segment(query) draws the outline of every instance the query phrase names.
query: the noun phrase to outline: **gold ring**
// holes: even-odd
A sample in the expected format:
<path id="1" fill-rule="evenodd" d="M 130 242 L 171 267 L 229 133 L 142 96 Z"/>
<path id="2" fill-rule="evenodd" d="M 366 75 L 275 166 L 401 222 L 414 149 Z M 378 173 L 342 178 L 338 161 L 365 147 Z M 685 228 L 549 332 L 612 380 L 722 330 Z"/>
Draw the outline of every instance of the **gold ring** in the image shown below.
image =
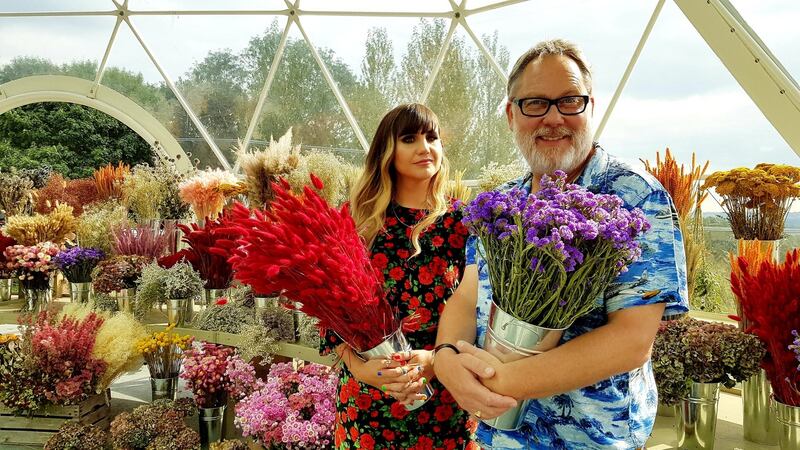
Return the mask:
<path id="1" fill-rule="evenodd" d="M 481 418 L 481 414 L 480 410 L 476 410 L 474 413 L 475 417 L 479 418 L 479 419 Z"/>

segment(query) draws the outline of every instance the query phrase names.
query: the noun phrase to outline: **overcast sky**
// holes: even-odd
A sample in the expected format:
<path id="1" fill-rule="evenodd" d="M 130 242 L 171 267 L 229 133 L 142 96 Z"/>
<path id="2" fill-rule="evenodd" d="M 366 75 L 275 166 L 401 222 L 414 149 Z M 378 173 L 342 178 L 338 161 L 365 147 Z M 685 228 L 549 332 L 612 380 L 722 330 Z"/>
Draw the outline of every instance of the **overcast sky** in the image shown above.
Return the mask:
<path id="1" fill-rule="evenodd" d="M 711 170 L 748 166 L 761 162 L 800 164 L 800 160 L 756 107 L 673 2 L 668 0 L 601 140 L 607 150 L 630 159 L 655 158 L 655 152 L 669 146 L 681 161 L 688 161 L 693 150 L 701 160 L 711 159 Z M 600 120 L 657 1 L 649 0 L 631 2 L 586 0 L 555 2 L 534 0 L 469 17 L 469 23 L 479 35 L 499 32 L 499 41 L 509 49 L 512 60 L 534 43 L 544 38 L 565 37 L 581 45 L 592 64 L 595 78 L 596 122 Z M 235 52 L 244 48 L 251 37 L 260 34 L 275 17 L 259 16 L 137 16 L 132 20 L 169 75 L 176 79 L 210 51 L 228 48 Z M 74 17 L 70 18 L 0 18 L 0 65 L 20 55 L 36 55 L 60 62 L 101 57 L 113 27 L 114 17 Z M 324 17 L 305 17 L 301 19 L 314 45 L 330 48 L 358 73 L 368 28 L 385 26 L 399 56 L 404 52 L 416 19 Z M 736 8 L 796 80 L 800 76 L 800 0 L 731 0 Z M 130 9 L 284 9 L 282 0 L 130 0 Z M 405 0 L 396 2 L 368 0 L 302 0 L 301 8 L 352 10 L 379 8 L 397 10 L 448 11 L 447 0 Z M 108 64 L 142 73 L 147 81 L 160 82 L 161 78 L 127 28 L 122 27 Z M 110 0 L 2 0 L 0 11 L 113 10 Z M 468 0 L 470 9 L 491 2 Z M 294 28 L 292 36 L 301 37 Z"/>

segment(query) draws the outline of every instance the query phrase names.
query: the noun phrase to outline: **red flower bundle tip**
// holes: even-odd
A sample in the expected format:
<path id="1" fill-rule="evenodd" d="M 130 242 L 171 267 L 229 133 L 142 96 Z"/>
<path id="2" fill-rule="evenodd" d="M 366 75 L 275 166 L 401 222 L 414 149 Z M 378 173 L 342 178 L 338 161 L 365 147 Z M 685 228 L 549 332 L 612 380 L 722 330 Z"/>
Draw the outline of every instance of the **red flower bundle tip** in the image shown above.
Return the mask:
<path id="1" fill-rule="evenodd" d="M 300 311 L 320 320 L 319 327 L 332 330 L 357 351 L 365 351 L 379 344 L 399 327 L 396 316 L 385 298 L 382 283 L 373 268 L 365 244 L 357 232 L 347 204 L 339 210 L 331 206 L 314 190 L 306 185 L 301 196 L 293 194 L 285 180 L 272 184 L 276 196 L 268 211 L 251 210 L 238 203 L 233 208 L 230 229 L 243 235 L 230 260 L 238 280 L 253 287 L 256 292 L 280 292 L 292 301 L 301 303 Z M 311 179 L 315 188 L 322 189 L 322 182 L 312 174 Z"/>
<path id="2" fill-rule="evenodd" d="M 746 331 L 755 334 L 766 344 L 768 353 L 762 364 L 770 381 L 776 399 L 782 403 L 792 406 L 800 406 L 800 373 L 797 369 L 795 354 L 789 347 L 793 339 L 792 330 L 800 330 L 800 251 L 796 249 L 787 253 L 784 263 L 780 264 L 767 260 L 756 266 L 750 266 L 744 257 L 736 257 L 739 270 L 733 270 L 731 277 L 731 288 L 741 304 L 742 314 L 748 322 Z"/>

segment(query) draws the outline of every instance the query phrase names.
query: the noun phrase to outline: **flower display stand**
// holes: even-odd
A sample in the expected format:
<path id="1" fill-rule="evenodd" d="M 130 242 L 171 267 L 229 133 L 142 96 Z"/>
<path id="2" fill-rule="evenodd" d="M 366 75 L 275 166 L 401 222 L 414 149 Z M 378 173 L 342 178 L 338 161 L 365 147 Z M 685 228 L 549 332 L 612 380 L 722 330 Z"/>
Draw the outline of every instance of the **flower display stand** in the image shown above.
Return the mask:
<path id="1" fill-rule="evenodd" d="M 75 421 L 84 424 L 92 424 L 102 429 L 108 429 L 110 421 L 110 410 L 109 406 L 110 390 L 93 396 L 76 405 L 66 406 L 49 405 L 33 412 L 30 416 L 24 415 L 16 415 L 4 405 L 0 405 L 0 448 L 6 448 L 7 444 L 26 445 L 43 445 L 67 421 Z"/>

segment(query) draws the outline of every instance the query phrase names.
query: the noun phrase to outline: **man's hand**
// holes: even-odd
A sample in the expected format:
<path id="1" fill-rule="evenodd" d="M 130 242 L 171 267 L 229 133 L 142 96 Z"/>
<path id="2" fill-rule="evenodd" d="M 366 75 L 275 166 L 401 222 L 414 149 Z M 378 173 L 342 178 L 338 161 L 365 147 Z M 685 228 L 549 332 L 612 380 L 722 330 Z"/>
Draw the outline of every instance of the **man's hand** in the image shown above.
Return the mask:
<path id="1" fill-rule="evenodd" d="M 461 353 L 460 355 L 473 369 L 475 373 L 493 373 L 494 375 L 490 377 L 484 377 L 479 380 L 485 387 L 495 393 L 503 395 L 506 391 L 504 384 L 507 380 L 504 374 L 506 368 L 503 362 L 486 351 L 465 341 L 459 341 L 455 344 Z"/>
<path id="2" fill-rule="evenodd" d="M 495 374 L 494 369 L 484 361 L 470 354 L 457 354 L 451 351 L 437 352 L 434 368 L 438 378 L 462 408 L 468 412 L 482 419 L 489 419 L 497 417 L 518 404 L 514 398 L 496 394 L 480 383 L 492 378 Z"/>

